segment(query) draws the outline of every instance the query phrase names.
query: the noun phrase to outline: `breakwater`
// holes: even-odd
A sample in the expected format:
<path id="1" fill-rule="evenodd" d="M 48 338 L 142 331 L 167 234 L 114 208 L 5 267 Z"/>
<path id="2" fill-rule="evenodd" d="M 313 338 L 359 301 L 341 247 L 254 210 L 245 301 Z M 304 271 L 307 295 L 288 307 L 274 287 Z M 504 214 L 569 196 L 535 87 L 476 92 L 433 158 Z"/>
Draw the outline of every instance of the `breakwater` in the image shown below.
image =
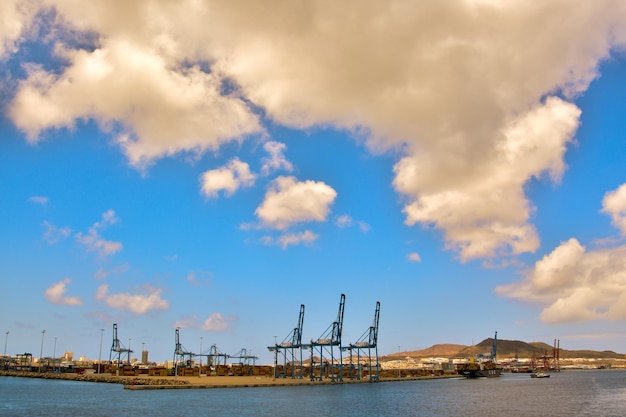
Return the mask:
<path id="1" fill-rule="evenodd" d="M 56 373 L 46 372 L 42 373 L 34 372 L 12 371 L 0 371 L 0 376 L 48 379 L 78 381 L 87 382 L 110 383 L 126 385 L 142 385 L 165 386 L 181 386 L 191 384 L 186 379 L 150 377 L 133 377 L 119 376 L 107 374 L 87 374 L 65 373 Z"/>
<path id="2" fill-rule="evenodd" d="M 0 371 L 0 376 L 51 379 L 89 382 L 122 384 L 124 389 L 135 390 L 172 389 L 193 389 L 226 388 L 264 387 L 275 386 L 298 386 L 373 383 L 368 380 L 356 380 L 344 379 L 343 381 L 321 380 L 298 379 L 244 376 L 220 376 L 186 377 L 120 376 L 105 374 L 46 373 L 12 371 Z M 454 375 L 435 375 L 429 376 L 394 378 L 383 378 L 376 382 L 405 381 L 450 378 L 459 378 Z"/>

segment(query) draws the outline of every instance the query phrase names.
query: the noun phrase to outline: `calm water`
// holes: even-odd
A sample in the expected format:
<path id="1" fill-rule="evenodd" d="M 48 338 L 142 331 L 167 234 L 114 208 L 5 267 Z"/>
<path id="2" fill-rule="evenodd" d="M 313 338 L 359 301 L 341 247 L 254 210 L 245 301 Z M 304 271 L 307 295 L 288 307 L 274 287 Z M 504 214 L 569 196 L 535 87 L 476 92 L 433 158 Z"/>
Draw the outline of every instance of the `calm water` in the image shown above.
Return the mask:
<path id="1" fill-rule="evenodd" d="M 124 417 L 129 416 L 155 417 L 222 416 L 397 416 L 601 416 L 626 416 L 626 371 L 588 371 L 555 372 L 547 379 L 531 379 L 528 374 L 504 374 L 501 378 L 472 380 L 456 379 L 319 386 L 180 390 L 129 391 L 116 384 L 110 384 L 0 377 L 0 416 Z"/>

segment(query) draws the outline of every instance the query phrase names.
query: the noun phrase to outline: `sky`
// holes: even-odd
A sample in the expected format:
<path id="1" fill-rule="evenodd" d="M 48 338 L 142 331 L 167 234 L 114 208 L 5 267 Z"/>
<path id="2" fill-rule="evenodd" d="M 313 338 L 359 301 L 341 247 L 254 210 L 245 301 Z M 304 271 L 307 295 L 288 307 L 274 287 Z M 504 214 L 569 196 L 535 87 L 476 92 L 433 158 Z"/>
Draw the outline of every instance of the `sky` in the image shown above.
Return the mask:
<path id="1" fill-rule="evenodd" d="M 319 338 L 337 317 L 341 293 L 346 295 L 342 344 L 355 343 L 372 324 L 376 302 L 380 300 L 379 354 L 384 355 L 447 343 L 470 345 L 489 337 L 560 344 L 565 349 L 626 350 L 626 0 L 526 2 L 521 0 L 375 1 L 159 1 L 4 0 L 0 4 L 0 271 L 2 286 L 0 321 L 7 354 L 59 355 L 67 351 L 93 359 L 109 359 L 114 322 L 122 345 L 135 351 L 148 350 L 151 361 L 172 360 L 177 327 L 183 348 L 196 353 L 214 346 L 232 356 L 244 349 L 266 364 L 273 360 L 267 347 L 286 338 L 297 323 L 301 303 L 305 305 L 303 341 Z"/>

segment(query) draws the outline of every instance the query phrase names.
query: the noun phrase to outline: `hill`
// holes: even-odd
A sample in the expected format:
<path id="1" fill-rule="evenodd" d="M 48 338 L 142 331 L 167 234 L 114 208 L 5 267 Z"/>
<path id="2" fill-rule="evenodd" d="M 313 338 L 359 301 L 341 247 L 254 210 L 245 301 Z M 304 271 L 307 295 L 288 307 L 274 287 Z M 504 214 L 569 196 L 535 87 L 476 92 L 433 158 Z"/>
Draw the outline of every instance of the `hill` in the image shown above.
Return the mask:
<path id="1" fill-rule="evenodd" d="M 386 359 L 393 360 L 399 357 L 426 358 L 433 357 L 464 358 L 481 354 L 490 354 L 494 338 L 488 338 L 475 345 L 471 346 L 456 344 L 437 344 L 425 349 L 413 351 L 407 351 L 396 353 L 391 355 L 387 355 Z M 497 347 L 497 355 L 500 359 L 510 357 L 529 358 L 533 356 L 538 357 L 545 355 L 552 355 L 553 346 L 542 342 L 525 342 L 517 340 L 505 340 L 499 339 Z M 626 355 L 612 351 L 574 350 L 568 350 L 561 348 L 559 353 L 561 358 L 565 359 L 572 358 L 590 358 L 623 359 Z"/>

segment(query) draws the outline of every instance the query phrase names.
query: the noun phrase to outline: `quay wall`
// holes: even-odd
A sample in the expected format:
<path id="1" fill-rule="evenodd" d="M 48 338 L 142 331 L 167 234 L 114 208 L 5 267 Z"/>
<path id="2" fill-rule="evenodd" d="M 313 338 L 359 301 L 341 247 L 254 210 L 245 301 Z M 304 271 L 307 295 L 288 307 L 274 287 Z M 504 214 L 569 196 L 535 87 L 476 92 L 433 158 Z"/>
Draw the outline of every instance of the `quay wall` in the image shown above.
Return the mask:
<path id="1" fill-rule="evenodd" d="M 0 376 L 15 377 L 24 377 L 106 383 L 115 383 L 123 385 L 124 389 L 134 390 L 171 389 L 231 388 L 281 386 L 333 385 L 338 384 L 367 383 L 379 382 L 402 381 L 434 379 L 459 377 L 454 375 L 436 375 L 415 377 L 383 378 L 377 381 L 370 381 L 366 379 L 357 380 L 345 379 L 341 381 L 335 381 L 328 379 L 311 381 L 307 378 L 298 379 L 286 378 L 275 378 L 264 376 L 192 376 L 184 377 L 128 376 L 119 376 L 107 374 L 45 373 L 13 371 L 0 371 Z"/>

